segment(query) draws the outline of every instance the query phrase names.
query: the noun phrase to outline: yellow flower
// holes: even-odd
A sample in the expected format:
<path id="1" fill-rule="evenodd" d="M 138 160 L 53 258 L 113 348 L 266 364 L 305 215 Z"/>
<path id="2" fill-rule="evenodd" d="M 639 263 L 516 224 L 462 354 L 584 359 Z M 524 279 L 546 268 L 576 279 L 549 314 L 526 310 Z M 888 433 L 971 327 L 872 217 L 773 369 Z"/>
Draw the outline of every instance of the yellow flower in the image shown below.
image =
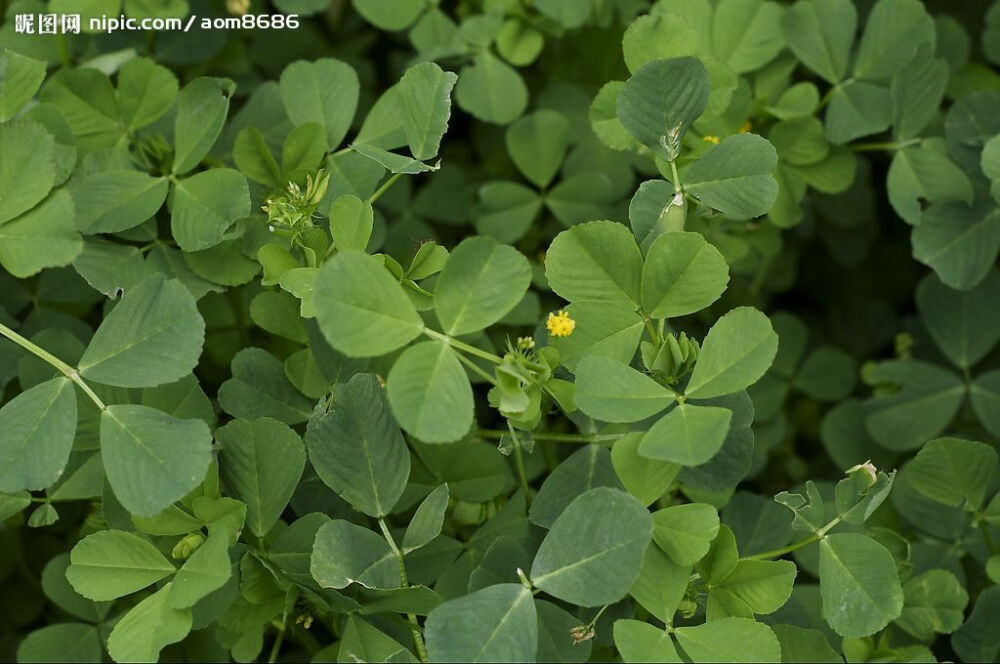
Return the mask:
<path id="1" fill-rule="evenodd" d="M 702 140 L 709 142 L 713 144 L 718 145 L 720 141 L 719 137 L 714 135 L 707 135 L 702 137 Z"/>
<path id="2" fill-rule="evenodd" d="M 568 313 L 564 310 L 559 310 L 556 314 L 550 313 L 546 322 L 546 327 L 551 335 L 557 337 L 567 337 L 572 333 L 575 327 L 575 321 L 569 317 Z"/>
<path id="3" fill-rule="evenodd" d="M 752 124 L 748 119 L 747 121 L 743 123 L 739 130 L 739 133 L 745 133 L 750 132 L 752 128 Z"/>

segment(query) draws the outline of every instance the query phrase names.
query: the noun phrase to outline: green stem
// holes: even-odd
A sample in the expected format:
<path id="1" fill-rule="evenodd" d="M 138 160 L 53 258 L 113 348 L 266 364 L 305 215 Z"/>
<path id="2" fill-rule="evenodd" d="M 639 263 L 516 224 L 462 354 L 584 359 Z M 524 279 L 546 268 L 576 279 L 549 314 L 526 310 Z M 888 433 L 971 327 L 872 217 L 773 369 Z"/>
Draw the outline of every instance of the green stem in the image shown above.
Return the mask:
<path id="1" fill-rule="evenodd" d="M 403 552 L 398 548 L 384 519 L 379 517 L 378 522 L 383 535 L 389 545 L 391 550 L 397 558 L 401 585 L 402 588 L 409 588 L 408 578 L 405 567 L 405 560 Z M 411 631 L 418 657 L 421 662 L 428 662 L 428 654 L 415 614 L 405 614 L 410 625 Z"/>
<path id="2" fill-rule="evenodd" d="M 460 353 L 456 355 L 461 362 L 471 371 L 493 385 L 497 384 L 496 379 L 473 362 Z"/>
<path id="3" fill-rule="evenodd" d="M 402 176 L 402 173 L 395 173 L 382 184 L 368 199 L 368 203 L 372 204 Z"/>
<path id="4" fill-rule="evenodd" d="M 838 516 L 808 537 L 784 547 L 744 557 L 744 559 L 753 560 L 760 560 L 779 557 L 795 551 L 819 540 L 824 538 L 827 532 L 842 521 L 842 517 Z"/>
<path id="5" fill-rule="evenodd" d="M 653 326 L 651 318 L 645 318 L 644 322 L 646 329 L 650 336 L 654 344 L 660 344 L 660 338 L 656 330 Z"/>
<path id="6" fill-rule="evenodd" d="M 899 150 L 919 144 L 924 140 L 921 138 L 914 138 L 898 142 L 874 142 L 853 144 L 849 146 L 852 151 L 857 152 L 884 151 Z"/>
<path id="7" fill-rule="evenodd" d="M 274 664 L 277 660 L 286 632 L 286 624 L 282 623 L 281 627 L 278 631 L 271 649 L 268 661 L 269 664 Z"/>
<path id="8" fill-rule="evenodd" d="M 984 538 L 987 547 L 991 555 L 997 554 L 999 550 L 995 542 L 989 529 L 989 524 L 984 520 L 980 520 L 979 526 Z"/>
<path id="9" fill-rule="evenodd" d="M 423 331 L 425 335 L 443 342 L 457 349 L 489 361 L 495 364 L 500 364 L 504 361 L 500 357 L 444 334 L 440 333 L 426 327 Z"/>
<path id="10" fill-rule="evenodd" d="M 683 194 L 683 190 L 675 160 L 670 160 L 670 164 L 672 176 L 675 193 Z"/>
<path id="11" fill-rule="evenodd" d="M 522 451 L 520 438 L 508 420 L 508 429 L 510 434 L 514 441 L 514 453 L 520 484 L 525 496 L 526 506 L 530 508 L 532 498 L 527 478 L 525 466 Z"/>
<path id="12" fill-rule="evenodd" d="M 570 434 L 548 433 L 543 432 L 539 433 L 532 433 L 532 438 L 536 441 L 542 442 L 546 441 L 555 442 L 589 444 L 611 443 L 623 437 L 626 434 L 605 434 L 601 435 L 595 434 L 591 435 L 585 434 Z M 508 431 L 484 429 L 478 429 L 476 435 L 482 438 L 497 439 L 508 434 Z"/>
<path id="13" fill-rule="evenodd" d="M 75 384 L 102 410 L 106 410 L 106 406 L 80 376 L 76 369 L 30 341 L 3 324 L 0 324 L 0 334 L 54 367 Z"/>

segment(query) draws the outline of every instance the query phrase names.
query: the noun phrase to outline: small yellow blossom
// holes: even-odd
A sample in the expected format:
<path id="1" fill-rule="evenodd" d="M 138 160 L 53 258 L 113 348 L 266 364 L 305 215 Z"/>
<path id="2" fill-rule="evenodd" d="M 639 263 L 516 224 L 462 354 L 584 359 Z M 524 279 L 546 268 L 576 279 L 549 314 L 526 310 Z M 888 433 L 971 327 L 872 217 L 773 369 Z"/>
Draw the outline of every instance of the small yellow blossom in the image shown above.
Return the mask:
<path id="1" fill-rule="evenodd" d="M 715 145 L 718 145 L 720 141 L 719 137 L 714 135 L 706 135 L 702 137 L 703 141 L 709 142 Z"/>
<path id="2" fill-rule="evenodd" d="M 532 350 L 535 346 L 535 340 L 531 337 L 519 337 L 517 340 L 517 347 L 523 350 Z"/>
<path id="3" fill-rule="evenodd" d="M 568 313 L 564 310 L 559 310 L 556 314 L 550 313 L 546 322 L 546 327 L 551 335 L 557 337 L 567 337 L 572 333 L 575 327 L 575 321 L 569 317 Z"/>
<path id="4" fill-rule="evenodd" d="M 739 133 L 746 133 L 751 131 L 752 127 L 752 123 L 748 120 L 743 123 L 739 130 Z"/>

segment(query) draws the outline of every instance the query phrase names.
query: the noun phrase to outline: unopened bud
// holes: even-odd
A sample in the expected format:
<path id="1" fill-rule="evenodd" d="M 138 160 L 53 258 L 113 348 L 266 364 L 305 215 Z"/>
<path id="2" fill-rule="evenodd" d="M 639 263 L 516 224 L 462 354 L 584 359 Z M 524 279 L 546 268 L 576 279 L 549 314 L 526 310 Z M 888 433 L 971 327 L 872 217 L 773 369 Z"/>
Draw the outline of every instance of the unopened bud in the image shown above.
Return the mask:
<path id="1" fill-rule="evenodd" d="M 186 560 L 199 548 L 204 541 L 204 536 L 200 533 L 191 533 L 183 538 L 174 546 L 171 554 L 174 559 L 179 560 Z"/>

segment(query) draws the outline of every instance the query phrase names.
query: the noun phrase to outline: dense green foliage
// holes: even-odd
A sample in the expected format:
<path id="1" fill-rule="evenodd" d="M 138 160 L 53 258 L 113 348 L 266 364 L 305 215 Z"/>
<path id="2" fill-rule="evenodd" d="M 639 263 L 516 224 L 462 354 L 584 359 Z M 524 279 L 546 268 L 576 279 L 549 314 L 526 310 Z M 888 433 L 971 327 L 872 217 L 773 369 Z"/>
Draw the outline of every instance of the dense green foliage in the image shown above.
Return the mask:
<path id="1" fill-rule="evenodd" d="M 874 661 L 1000 661 L 1000 272 L 1000 3 L 903 0 L 212 0 L 0 0 L 0 443 L 0 659 L 7 661 Z M 88 16 L 187 17 L 280 13 L 301 15 L 298 28 L 89 34 Z M 81 11 L 84 35 L 28 35 L 15 30 L 16 15 Z"/>

